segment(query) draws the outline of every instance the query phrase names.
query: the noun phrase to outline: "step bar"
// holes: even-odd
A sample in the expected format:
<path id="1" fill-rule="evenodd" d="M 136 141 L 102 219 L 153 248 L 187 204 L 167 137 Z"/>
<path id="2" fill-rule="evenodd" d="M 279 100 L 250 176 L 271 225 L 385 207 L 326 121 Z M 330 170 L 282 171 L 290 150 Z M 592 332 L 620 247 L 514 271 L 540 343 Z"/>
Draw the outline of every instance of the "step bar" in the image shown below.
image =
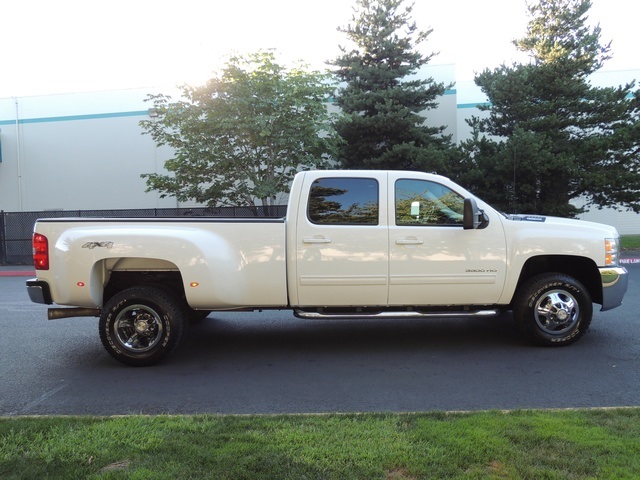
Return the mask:
<path id="1" fill-rule="evenodd" d="M 501 310 L 495 309 L 471 310 L 467 311 L 435 311 L 431 312 L 425 311 L 402 311 L 342 312 L 335 311 L 329 312 L 298 310 L 294 310 L 294 315 L 299 318 L 306 319 L 356 319 L 379 318 L 431 318 L 454 317 L 484 317 L 495 316 L 499 314 Z"/>

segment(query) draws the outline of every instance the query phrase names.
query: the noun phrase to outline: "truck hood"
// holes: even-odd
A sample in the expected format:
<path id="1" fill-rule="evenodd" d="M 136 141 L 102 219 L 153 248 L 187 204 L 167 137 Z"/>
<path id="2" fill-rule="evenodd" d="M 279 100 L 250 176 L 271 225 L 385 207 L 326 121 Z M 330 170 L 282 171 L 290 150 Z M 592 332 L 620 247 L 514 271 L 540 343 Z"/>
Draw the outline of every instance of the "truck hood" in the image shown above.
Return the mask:
<path id="1" fill-rule="evenodd" d="M 617 230 L 612 226 L 604 224 L 580 220 L 549 216 L 525 214 L 515 214 L 513 215 L 507 215 L 507 219 L 514 222 L 530 222 L 556 226 L 562 226 L 574 229 L 585 229 L 598 230 L 602 231 L 604 235 L 610 238 L 617 237 L 618 235 Z"/>

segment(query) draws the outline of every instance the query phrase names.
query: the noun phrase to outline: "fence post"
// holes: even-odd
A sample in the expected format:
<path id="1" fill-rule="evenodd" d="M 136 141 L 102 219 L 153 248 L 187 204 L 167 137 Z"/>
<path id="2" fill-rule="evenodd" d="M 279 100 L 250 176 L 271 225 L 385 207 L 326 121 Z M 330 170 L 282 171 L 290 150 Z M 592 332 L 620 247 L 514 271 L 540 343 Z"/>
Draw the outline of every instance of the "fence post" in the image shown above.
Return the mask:
<path id="1" fill-rule="evenodd" d="M 5 220 L 5 212 L 2 210 L 0 210 L 0 265 L 6 264 L 7 248 L 6 243 Z"/>

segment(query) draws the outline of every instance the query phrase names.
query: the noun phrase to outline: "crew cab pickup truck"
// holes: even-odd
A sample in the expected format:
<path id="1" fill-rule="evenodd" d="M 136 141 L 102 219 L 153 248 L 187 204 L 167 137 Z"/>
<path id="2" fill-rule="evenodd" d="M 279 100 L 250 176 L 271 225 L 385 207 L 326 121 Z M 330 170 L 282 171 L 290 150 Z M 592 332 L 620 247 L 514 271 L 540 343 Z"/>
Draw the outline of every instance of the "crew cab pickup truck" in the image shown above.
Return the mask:
<path id="1" fill-rule="evenodd" d="M 291 309 L 302 318 L 487 316 L 511 309 L 518 328 L 533 342 L 548 346 L 568 345 L 584 335 L 592 320 L 593 302 L 608 310 L 620 305 L 628 285 L 627 271 L 619 266 L 619 237 L 615 228 L 601 224 L 540 216 L 502 214 L 445 177 L 426 173 L 394 171 L 309 171 L 298 173 L 292 184 L 286 217 L 277 219 L 180 218 L 176 219 L 49 219 L 36 222 L 33 238 L 34 262 L 38 277 L 27 281 L 28 294 L 33 302 L 63 306 L 48 309 L 49 318 L 99 316 L 99 334 L 104 347 L 116 360 L 134 366 L 154 365 L 177 346 L 186 323 L 215 311 L 236 310 Z"/>

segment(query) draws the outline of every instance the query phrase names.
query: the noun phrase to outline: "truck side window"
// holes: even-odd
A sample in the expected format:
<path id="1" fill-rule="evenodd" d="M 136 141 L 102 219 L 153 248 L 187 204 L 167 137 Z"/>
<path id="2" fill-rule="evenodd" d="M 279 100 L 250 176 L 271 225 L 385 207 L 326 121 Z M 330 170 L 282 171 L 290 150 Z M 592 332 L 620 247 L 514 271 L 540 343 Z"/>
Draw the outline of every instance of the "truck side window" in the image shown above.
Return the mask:
<path id="1" fill-rule="evenodd" d="M 463 225 L 464 199 L 458 194 L 447 187 L 437 183 L 425 180 L 401 179 L 396 182 L 395 193 L 396 225 L 403 226 L 425 225 L 430 226 L 452 226 Z"/>
<path id="2" fill-rule="evenodd" d="M 379 209 L 379 203 L 378 184 L 377 180 L 369 178 L 321 178 L 314 181 L 311 187 L 308 205 L 308 217 L 312 223 L 320 224 L 363 225 L 378 225 Z"/>

